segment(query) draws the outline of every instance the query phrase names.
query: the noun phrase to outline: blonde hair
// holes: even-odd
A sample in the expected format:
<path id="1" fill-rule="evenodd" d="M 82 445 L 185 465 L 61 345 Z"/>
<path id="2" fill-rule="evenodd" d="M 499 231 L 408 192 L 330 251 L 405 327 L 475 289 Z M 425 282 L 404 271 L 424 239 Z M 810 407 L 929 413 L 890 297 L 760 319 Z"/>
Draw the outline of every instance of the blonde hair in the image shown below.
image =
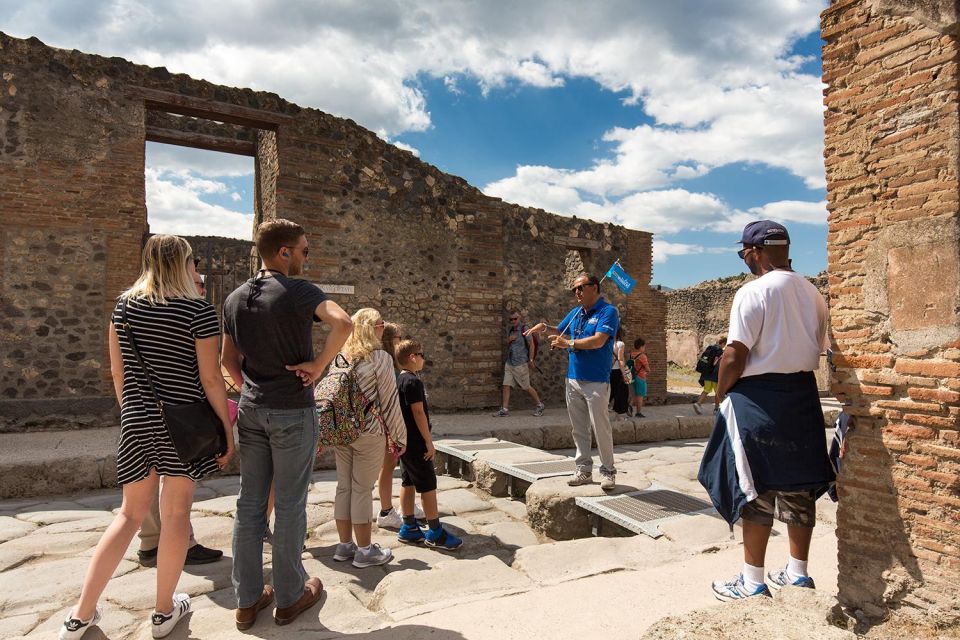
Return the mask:
<path id="1" fill-rule="evenodd" d="M 196 286 L 188 270 L 188 261 L 192 259 L 192 248 L 186 240 L 174 235 L 157 234 L 149 238 L 144 247 L 141 260 L 141 273 L 135 283 L 120 296 L 124 298 L 144 297 L 151 304 L 166 304 L 169 298 L 178 298 L 201 299 Z"/>
<path id="2" fill-rule="evenodd" d="M 393 359 L 395 369 L 399 370 L 400 368 L 396 355 L 396 349 L 402 335 L 402 327 L 396 323 L 388 322 L 384 322 L 384 331 L 381 340 L 384 349 Z"/>
<path id="3" fill-rule="evenodd" d="M 360 360 L 367 358 L 372 352 L 383 347 L 381 342 L 376 335 L 376 324 L 382 321 L 382 316 L 378 310 L 370 308 L 362 308 L 352 315 L 353 329 L 341 351 L 351 360 Z"/>

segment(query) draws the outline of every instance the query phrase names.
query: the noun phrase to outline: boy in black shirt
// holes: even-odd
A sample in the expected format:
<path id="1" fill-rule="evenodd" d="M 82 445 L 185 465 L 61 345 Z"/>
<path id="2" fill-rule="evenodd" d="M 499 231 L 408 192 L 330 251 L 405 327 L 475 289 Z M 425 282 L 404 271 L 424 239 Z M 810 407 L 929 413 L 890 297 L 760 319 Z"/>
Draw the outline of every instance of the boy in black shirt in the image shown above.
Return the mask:
<path id="1" fill-rule="evenodd" d="M 416 373 L 424 367 L 425 359 L 421 343 L 407 338 L 397 345 L 397 361 L 401 368 L 397 383 L 401 410 L 407 430 L 407 448 L 400 458 L 402 484 L 400 492 L 400 503 L 404 521 L 398 536 L 399 542 L 410 543 L 424 542 L 427 546 L 450 550 L 458 549 L 462 544 L 462 540 L 445 530 L 440 523 L 437 501 L 437 480 L 433 462 L 435 451 L 432 441 L 425 387 Z M 415 494 L 420 492 L 422 505 L 430 528 L 424 533 L 419 527 L 414 514 Z"/>

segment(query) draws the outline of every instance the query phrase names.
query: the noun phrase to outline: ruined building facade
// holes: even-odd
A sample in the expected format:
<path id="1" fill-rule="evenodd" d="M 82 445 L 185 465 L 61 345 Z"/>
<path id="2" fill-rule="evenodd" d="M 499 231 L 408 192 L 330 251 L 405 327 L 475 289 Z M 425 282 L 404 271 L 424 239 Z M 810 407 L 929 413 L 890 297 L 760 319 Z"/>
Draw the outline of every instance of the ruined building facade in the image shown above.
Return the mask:
<path id="1" fill-rule="evenodd" d="M 354 122 L 293 104 L 273 94 L 225 87 L 118 59 L 50 48 L 36 39 L 22 40 L 0 34 L 0 345 L 0 430 L 108 423 L 115 415 L 106 344 L 106 321 L 117 294 L 132 283 L 139 270 L 139 253 L 148 228 L 144 188 L 144 142 L 152 141 L 248 155 L 255 159 L 255 219 L 290 218 L 306 226 L 313 249 L 305 277 L 324 286 L 347 311 L 373 305 L 423 341 L 429 359 L 426 374 L 432 404 L 440 409 L 494 406 L 499 396 L 507 312 L 519 307 L 531 321 L 558 321 L 575 302 L 568 289 L 570 275 L 582 268 L 601 275 L 617 257 L 640 284 L 628 298 L 609 286 L 603 293 L 620 308 L 628 335 L 647 337 L 652 365 L 651 399 L 665 397 L 664 303 L 651 288 L 651 234 L 504 203 L 388 144 Z M 561 403 L 565 353 L 544 351 L 533 381 L 550 403 Z"/>

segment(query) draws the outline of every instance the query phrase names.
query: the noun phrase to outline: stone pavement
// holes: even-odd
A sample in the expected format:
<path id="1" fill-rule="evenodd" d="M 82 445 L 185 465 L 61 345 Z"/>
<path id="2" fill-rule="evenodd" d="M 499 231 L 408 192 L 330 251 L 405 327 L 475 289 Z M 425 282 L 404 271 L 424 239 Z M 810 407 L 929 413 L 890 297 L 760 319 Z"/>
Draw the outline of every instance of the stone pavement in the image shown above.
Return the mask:
<path id="1" fill-rule="evenodd" d="M 527 523 L 527 505 L 507 498 L 493 498 L 463 480 L 441 476 L 439 500 L 444 521 L 465 538 L 464 549 L 451 553 L 397 544 L 394 532 L 375 529 L 374 540 L 394 550 L 396 558 L 389 565 L 359 570 L 331 560 L 337 537 L 331 514 L 336 481 L 333 471 L 316 472 L 309 494 L 307 551 L 304 556 L 308 573 L 322 577 L 328 591 L 322 602 L 288 627 L 277 627 L 266 613 L 248 633 L 259 638 L 289 637 L 305 631 L 318 638 L 349 637 L 378 639 L 507 640 L 514 638 L 636 638 L 659 618 L 717 605 L 708 587 L 712 579 L 729 577 L 738 571 L 743 558 L 735 535 L 719 519 L 703 515 L 680 517 L 661 526 L 664 536 L 655 540 L 646 536 L 580 539 L 555 542 L 538 535 Z M 79 493 L 68 498 L 0 500 L 0 638 L 52 638 L 76 596 L 92 550 L 121 499 L 118 489 Z M 178 588 L 193 595 L 194 611 L 170 638 L 234 638 L 240 636 L 233 624 L 229 549 L 238 478 L 227 476 L 205 481 L 197 489 L 193 521 L 198 541 L 227 551 L 227 557 L 214 564 L 187 568 Z M 705 441 L 701 440 L 617 446 L 620 481 L 641 487 L 654 482 L 703 497 L 694 479 Z M 136 563 L 136 538 L 104 595 L 105 614 L 101 629 L 88 632 L 86 638 L 148 638 L 155 572 Z M 823 499 L 811 556 L 811 570 L 823 595 L 836 593 L 835 505 Z M 779 526 L 767 553 L 771 567 L 786 561 L 787 539 Z M 552 494 L 551 479 L 532 484 L 527 496 Z"/>

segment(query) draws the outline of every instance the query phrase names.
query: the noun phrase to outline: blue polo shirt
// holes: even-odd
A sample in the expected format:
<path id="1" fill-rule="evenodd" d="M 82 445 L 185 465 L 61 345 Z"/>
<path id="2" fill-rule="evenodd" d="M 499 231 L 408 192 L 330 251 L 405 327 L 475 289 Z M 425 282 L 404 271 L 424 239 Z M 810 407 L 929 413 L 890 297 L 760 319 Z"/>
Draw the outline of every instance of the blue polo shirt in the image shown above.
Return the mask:
<path id="1" fill-rule="evenodd" d="M 558 331 L 572 339 L 588 338 L 598 333 L 604 333 L 610 337 L 602 348 L 589 350 L 576 350 L 569 352 L 567 378 L 590 382 L 609 382 L 613 358 L 614 337 L 619 326 L 619 315 L 615 306 L 608 303 L 601 297 L 587 312 L 580 306 L 574 307 L 558 326 Z"/>

